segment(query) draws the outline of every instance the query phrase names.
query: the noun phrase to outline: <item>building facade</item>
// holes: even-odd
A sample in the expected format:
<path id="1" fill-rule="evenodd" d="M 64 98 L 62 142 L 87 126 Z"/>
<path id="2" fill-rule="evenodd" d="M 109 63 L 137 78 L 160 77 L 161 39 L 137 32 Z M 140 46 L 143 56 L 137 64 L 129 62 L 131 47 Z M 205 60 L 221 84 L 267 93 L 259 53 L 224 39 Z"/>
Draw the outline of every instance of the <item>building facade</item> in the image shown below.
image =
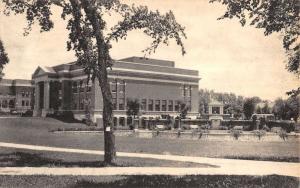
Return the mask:
<path id="1" fill-rule="evenodd" d="M 2 79 L 0 82 L 0 111 L 7 112 L 13 111 L 17 111 L 19 113 L 23 113 L 27 111 L 27 110 L 31 110 L 33 109 L 34 99 L 33 94 L 34 96 L 34 86 L 32 81 L 30 80 L 14 79 L 16 80 L 8 79 Z"/>
<path id="2" fill-rule="evenodd" d="M 114 62 L 112 70 L 107 71 L 112 95 L 112 100 L 114 108 L 115 126 L 126 127 L 127 125 L 126 104 L 128 99 L 139 99 L 141 116 L 146 118 L 153 117 L 159 117 L 163 115 L 178 116 L 180 109 L 180 103 L 185 102 L 189 107 L 188 117 L 195 118 L 198 114 L 198 84 L 199 80 L 198 71 L 192 70 L 175 68 L 175 63 L 172 61 L 159 60 L 136 57 L 122 59 Z M 94 121 L 101 122 L 103 105 L 101 91 L 97 80 L 93 83 L 87 81 L 87 77 L 81 68 L 74 63 L 69 63 L 51 67 L 38 67 L 32 77 L 35 84 L 35 95 L 34 116 L 44 116 L 48 113 L 52 113 L 55 111 L 72 111 L 74 115 L 77 119 L 84 119 L 88 111 Z"/>

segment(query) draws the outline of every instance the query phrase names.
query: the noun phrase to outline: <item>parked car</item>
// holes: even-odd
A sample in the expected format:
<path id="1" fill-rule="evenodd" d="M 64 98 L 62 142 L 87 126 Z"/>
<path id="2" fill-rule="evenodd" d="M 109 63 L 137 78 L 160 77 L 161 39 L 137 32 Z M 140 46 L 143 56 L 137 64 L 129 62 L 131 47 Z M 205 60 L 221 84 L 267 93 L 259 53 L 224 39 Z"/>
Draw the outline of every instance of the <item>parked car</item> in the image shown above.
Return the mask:
<path id="1" fill-rule="evenodd" d="M 11 109 L 10 114 L 14 115 L 17 115 L 19 113 L 15 110 L 12 110 Z"/>

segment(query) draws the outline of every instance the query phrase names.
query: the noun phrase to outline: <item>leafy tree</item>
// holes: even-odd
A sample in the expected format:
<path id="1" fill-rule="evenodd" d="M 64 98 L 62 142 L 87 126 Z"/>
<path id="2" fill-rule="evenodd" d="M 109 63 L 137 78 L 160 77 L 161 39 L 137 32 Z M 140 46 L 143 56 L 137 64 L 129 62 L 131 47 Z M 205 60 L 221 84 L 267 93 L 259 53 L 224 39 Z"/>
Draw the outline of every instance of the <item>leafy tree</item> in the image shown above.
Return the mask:
<path id="1" fill-rule="evenodd" d="M 250 119 L 253 113 L 254 113 L 256 102 L 255 104 L 255 99 L 251 98 L 247 98 L 244 103 L 243 108 L 243 112 L 246 118 L 246 119 Z"/>
<path id="2" fill-rule="evenodd" d="M 113 69 L 113 61 L 110 55 L 111 42 L 126 38 L 129 31 L 138 29 L 143 31 L 145 34 L 153 39 L 152 44 L 143 51 L 146 53 L 153 53 L 161 43 L 168 45 L 170 40 L 175 40 L 177 44 L 181 47 L 182 54 L 185 54 L 182 38 L 186 38 L 184 27 L 177 23 L 174 14 L 170 11 L 163 15 L 158 11 L 151 11 L 145 6 L 130 6 L 118 0 L 3 0 L 5 7 L 4 13 L 9 16 L 11 12 L 18 14 L 25 14 L 28 25 L 25 29 L 25 35 L 29 33 L 34 23 L 37 22 L 40 26 L 41 32 L 50 30 L 55 26 L 51 19 L 52 11 L 55 6 L 61 7 L 62 12 L 61 17 L 68 22 L 67 29 L 69 32 L 69 39 L 67 42 L 67 50 L 74 50 L 77 57 L 77 64 L 83 68 L 89 79 L 93 80 L 97 79 L 99 85 L 101 89 L 103 102 L 103 111 L 104 137 L 104 149 L 105 153 L 104 158 L 104 162 L 108 164 L 114 163 L 116 156 L 114 131 L 113 130 L 113 111 L 112 96 L 108 79 L 108 68 Z M 112 15 L 113 12 L 121 16 L 121 20 L 117 24 L 108 31 L 105 18 L 106 15 Z"/>
<path id="3" fill-rule="evenodd" d="M 260 106 L 259 105 L 256 109 L 256 113 L 258 114 L 262 114 L 262 110 Z"/>
<path id="4" fill-rule="evenodd" d="M 135 118 L 135 117 L 139 115 L 140 105 L 139 100 L 137 99 L 132 99 L 128 98 L 127 101 L 127 110 L 126 112 L 127 116 L 131 116 L 132 118 L 132 115 L 134 120 Z"/>
<path id="5" fill-rule="evenodd" d="M 3 69 L 5 64 L 7 64 L 9 61 L 9 59 L 6 52 L 5 53 L 5 49 L 2 41 L 0 38 L 0 81 L 4 75 L 2 72 Z"/>
<path id="6" fill-rule="evenodd" d="M 272 111 L 277 119 L 285 119 L 286 114 L 285 113 L 286 104 L 284 100 L 281 98 L 279 98 L 275 100 L 274 105 Z"/>
<path id="7" fill-rule="evenodd" d="M 272 111 L 275 115 L 277 119 L 290 120 L 292 117 L 296 122 L 300 114 L 300 96 L 292 96 L 285 100 L 284 100 L 280 98 L 276 99 Z"/>
<path id="8" fill-rule="evenodd" d="M 270 114 L 270 109 L 268 103 L 265 103 L 262 109 L 261 110 L 262 113 L 265 114 Z"/>
<path id="9" fill-rule="evenodd" d="M 190 109 L 190 106 L 188 105 L 184 102 L 180 102 L 179 106 L 180 104 L 180 110 L 179 108 L 180 112 L 180 119 L 186 119 L 187 114 Z"/>
<path id="10" fill-rule="evenodd" d="M 291 119 L 293 118 L 296 122 L 300 115 L 300 96 L 296 96 L 298 97 L 289 97 L 286 101 L 287 110 L 286 114 L 287 113 L 286 117 L 287 119 Z"/>
<path id="11" fill-rule="evenodd" d="M 275 32 L 280 32 L 283 36 L 282 42 L 287 55 L 287 63 L 286 67 L 288 71 L 300 76 L 300 65 L 299 61 L 300 57 L 300 45 L 299 41 L 300 29 L 300 18 L 299 14 L 300 10 L 300 5 L 299 0 L 210 0 L 210 2 L 219 2 L 228 7 L 224 15 L 218 19 L 233 18 L 238 18 L 242 26 L 243 26 L 248 22 L 257 28 L 264 29 L 264 33 L 266 36 L 271 34 Z M 297 96 L 300 92 L 300 87 L 298 88 L 286 93 L 289 95 Z"/>

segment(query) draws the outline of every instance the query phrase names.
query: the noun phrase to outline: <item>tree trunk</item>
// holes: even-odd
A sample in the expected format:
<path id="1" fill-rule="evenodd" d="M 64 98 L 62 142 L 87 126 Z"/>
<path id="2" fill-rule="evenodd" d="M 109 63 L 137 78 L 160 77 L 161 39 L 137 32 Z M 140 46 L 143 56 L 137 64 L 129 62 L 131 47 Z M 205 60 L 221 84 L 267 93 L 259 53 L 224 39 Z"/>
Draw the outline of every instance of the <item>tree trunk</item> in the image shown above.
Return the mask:
<path id="1" fill-rule="evenodd" d="M 108 80 L 107 71 L 107 61 L 109 58 L 108 44 L 105 43 L 102 30 L 104 26 L 102 22 L 101 17 L 97 12 L 95 6 L 92 1 L 88 0 L 82 0 L 81 2 L 84 10 L 88 19 L 91 23 L 93 28 L 97 44 L 98 56 L 98 71 L 96 75 L 98 79 L 102 94 L 103 100 L 103 114 L 104 136 L 104 143 L 105 141 L 104 148 L 105 153 L 104 156 L 104 164 L 111 164 L 115 163 L 116 157 L 115 140 L 113 122 L 113 114 L 112 95 L 110 91 L 110 88 Z"/>

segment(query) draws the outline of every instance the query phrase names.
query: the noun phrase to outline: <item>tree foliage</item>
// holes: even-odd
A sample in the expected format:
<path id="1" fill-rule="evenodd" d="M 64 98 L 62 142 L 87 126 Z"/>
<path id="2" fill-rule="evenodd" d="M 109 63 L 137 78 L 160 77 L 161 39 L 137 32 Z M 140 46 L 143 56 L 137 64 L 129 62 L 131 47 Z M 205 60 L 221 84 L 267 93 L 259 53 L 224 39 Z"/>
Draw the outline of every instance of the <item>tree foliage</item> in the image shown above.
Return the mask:
<path id="1" fill-rule="evenodd" d="M 251 25 L 257 28 L 264 29 L 264 33 L 266 36 L 271 34 L 275 32 L 280 32 L 283 36 L 282 40 L 283 46 L 286 51 L 287 57 L 287 62 L 286 66 L 287 70 L 300 76 L 300 65 L 299 61 L 300 57 L 300 43 L 299 39 L 300 31 L 300 18 L 299 14 L 300 10 L 300 0 L 210 0 L 210 2 L 219 2 L 227 7 L 226 13 L 218 19 L 233 18 L 238 18 L 242 26 L 246 25 L 247 21 Z M 300 92 L 300 88 L 287 92 L 287 94 L 297 96 Z"/>
<path id="2" fill-rule="evenodd" d="M 108 80 L 108 72 L 107 68 L 112 68 L 113 62 L 109 52 L 112 40 L 126 39 L 128 32 L 137 29 L 142 31 L 153 39 L 152 43 L 143 51 L 146 53 L 154 53 L 159 44 L 169 44 L 169 40 L 175 40 L 177 44 L 181 47 L 182 54 L 186 54 L 182 40 L 186 37 L 183 26 L 178 24 L 172 11 L 162 15 L 159 11 L 151 11 L 145 6 L 132 6 L 125 4 L 118 0 L 3 0 L 5 6 L 4 13 L 9 16 L 11 13 L 18 14 L 26 14 L 27 25 L 24 32 L 25 36 L 30 32 L 34 23 L 37 22 L 40 27 L 41 32 L 48 31 L 54 27 L 54 23 L 51 18 L 54 6 L 60 6 L 62 11 L 61 18 L 67 21 L 67 29 L 69 32 L 69 39 L 67 42 L 67 50 L 74 50 L 77 57 L 77 64 L 84 68 L 84 72 L 88 75 L 88 79 L 97 80 L 101 89 L 103 101 L 103 124 L 106 131 L 104 132 L 105 144 L 105 154 L 104 159 L 106 163 L 112 163 L 115 159 L 116 153 L 114 145 L 113 122 L 113 110 L 112 97 Z M 112 15 L 112 13 L 120 15 L 121 19 L 115 26 L 110 29 L 107 28 L 107 23 L 105 19 L 105 15 Z"/>
<path id="3" fill-rule="evenodd" d="M 139 114 L 140 108 L 140 104 L 138 99 L 132 99 L 128 98 L 127 101 L 127 109 L 126 114 L 129 116 L 133 116 L 134 119 L 136 115 L 137 117 Z"/>
<path id="4" fill-rule="evenodd" d="M 289 120 L 292 118 L 297 121 L 298 118 L 300 114 L 300 97 L 298 96 L 292 96 L 285 100 L 284 100 L 281 98 L 276 99 L 272 111 L 276 117 L 278 119 L 285 120 Z"/>
<path id="5" fill-rule="evenodd" d="M 250 119 L 252 115 L 254 112 L 256 104 L 255 99 L 251 98 L 247 98 L 244 103 L 243 107 L 243 111 L 246 118 L 246 119 Z"/>
<path id="6" fill-rule="evenodd" d="M 3 75 L 2 71 L 4 67 L 4 65 L 8 63 L 9 61 L 9 59 L 7 53 L 6 54 L 5 49 L 2 41 L 0 38 L 0 80 L 2 79 Z"/>

